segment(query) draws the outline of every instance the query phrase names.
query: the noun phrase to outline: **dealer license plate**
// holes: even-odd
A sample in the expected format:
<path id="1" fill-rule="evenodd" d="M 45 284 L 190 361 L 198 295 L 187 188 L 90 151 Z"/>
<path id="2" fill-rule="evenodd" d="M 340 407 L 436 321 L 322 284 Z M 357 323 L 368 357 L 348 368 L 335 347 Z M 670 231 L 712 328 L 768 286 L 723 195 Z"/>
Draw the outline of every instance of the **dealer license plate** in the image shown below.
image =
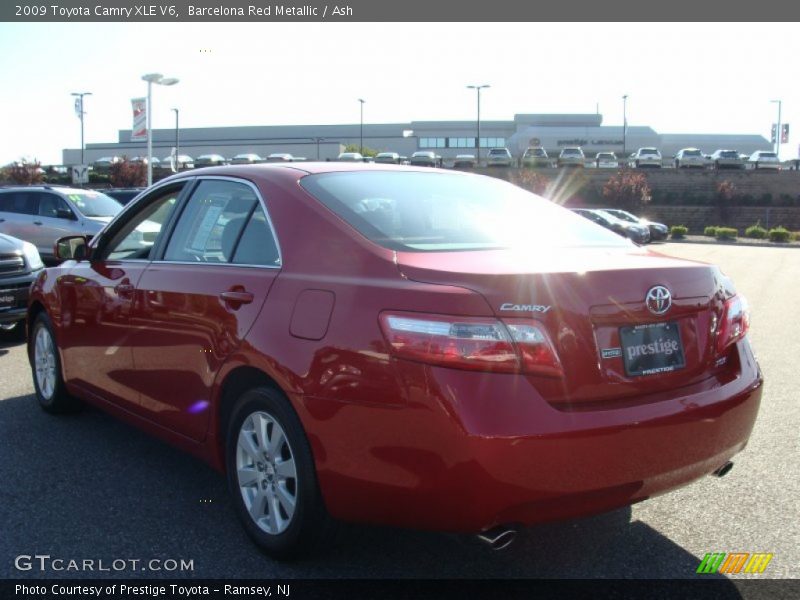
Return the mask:
<path id="1" fill-rule="evenodd" d="M 639 325 L 620 328 L 620 335 L 625 371 L 628 376 L 640 376 L 651 375 L 668 372 L 683 368 L 685 364 L 685 357 L 678 324 L 674 322 L 665 322 Z"/>

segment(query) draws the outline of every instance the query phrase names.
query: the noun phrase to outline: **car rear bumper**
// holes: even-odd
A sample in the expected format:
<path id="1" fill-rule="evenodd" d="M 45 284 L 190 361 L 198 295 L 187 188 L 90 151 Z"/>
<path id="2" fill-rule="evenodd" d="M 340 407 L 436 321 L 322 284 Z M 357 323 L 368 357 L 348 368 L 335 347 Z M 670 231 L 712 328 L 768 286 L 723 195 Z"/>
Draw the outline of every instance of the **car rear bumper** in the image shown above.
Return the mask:
<path id="1" fill-rule="evenodd" d="M 667 398 L 620 408 L 559 410 L 541 399 L 530 384 L 516 376 L 488 375 L 420 365 L 409 386 L 407 407 L 357 409 L 351 405 L 335 410 L 310 407 L 325 418 L 310 426 L 322 494 L 331 513 L 341 519 L 438 530 L 480 531 L 502 523 L 527 524 L 594 514 L 647 499 L 691 482 L 718 469 L 746 445 L 758 412 L 763 380 L 746 339 L 737 345 L 742 372 L 729 382 L 677 390 Z M 322 448 L 320 443 L 335 430 L 341 434 Z"/>

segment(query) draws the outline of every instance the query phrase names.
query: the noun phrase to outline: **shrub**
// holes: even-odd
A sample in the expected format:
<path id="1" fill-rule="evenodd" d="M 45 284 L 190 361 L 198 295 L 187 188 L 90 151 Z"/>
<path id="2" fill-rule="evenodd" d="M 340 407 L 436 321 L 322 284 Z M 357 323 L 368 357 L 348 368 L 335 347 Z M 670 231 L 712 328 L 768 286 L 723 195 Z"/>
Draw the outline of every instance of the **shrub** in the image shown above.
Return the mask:
<path id="1" fill-rule="evenodd" d="M 44 180 L 44 171 L 41 167 L 41 163 L 37 160 L 29 161 L 24 158 L 19 161 L 14 162 L 8 165 L 4 170 L 2 179 L 6 179 L 16 184 L 23 185 L 28 185 L 40 183 Z"/>
<path id="2" fill-rule="evenodd" d="M 546 196 L 551 180 L 540 172 L 527 169 L 521 169 L 511 173 L 510 181 L 516 185 L 522 188 L 542 196 Z"/>
<path id="3" fill-rule="evenodd" d="M 627 171 L 621 171 L 614 175 L 605 183 L 602 193 L 604 199 L 613 206 L 635 213 L 641 212 L 642 208 L 651 201 L 651 190 L 644 174 Z"/>
<path id="4" fill-rule="evenodd" d="M 738 235 L 738 230 L 734 228 L 726 227 L 718 227 L 716 231 L 716 236 L 715 236 L 718 241 L 731 240 L 735 240 Z"/>
<path id="5" fill-rule="evenodd" d="M 688 232 L 688 227 L 681 225 L 673 225 L 670 229 L 670 234 L 673 239 L 683 239 Z"/>
<path id="6" fill-rule="evenodd" d="M 115 187 L 140 187 L 146 185 L 147 179 L 147 165 L 143 162 L 134 163 L 127 159 L 128 158 L 124 156 L 122 160 L 111 165 L 110 170 L 109 177 L 111 185 Z"/>
<path id="7" fill-rule="evenodd" d="M 717 185 L 716 190 L 716 194 L 714 198 L 714 203 L 719 217 L 722 222 L 727 222 L 728 218 L 728 209 L 734 197 L 735 191 L 735 186 L 730 180 L 724 180 Z"/>
<path id="8" fill-rule="evenodd" d="M 791 232 L 781 226 L 770 229 L 768 234 L 770 241 L 775 242 L 779 242 L 781 243 L 790 241 L 791 237 Z"/>
<path id="9" fill-rule="evenodd" d="M 760 220 L 758 223 L 749 227 L 745 231 L 745 237 L 756 239 L 766 239 L 768 235 L 768 231 L 760 225 Z"/>
<path id="10" fill-rule="evenodd" d="M 718 228 L 718 226 L 706 226 L 704 230 L 704 236 L 712 237 L 716 237 L 716 233 Z"/>

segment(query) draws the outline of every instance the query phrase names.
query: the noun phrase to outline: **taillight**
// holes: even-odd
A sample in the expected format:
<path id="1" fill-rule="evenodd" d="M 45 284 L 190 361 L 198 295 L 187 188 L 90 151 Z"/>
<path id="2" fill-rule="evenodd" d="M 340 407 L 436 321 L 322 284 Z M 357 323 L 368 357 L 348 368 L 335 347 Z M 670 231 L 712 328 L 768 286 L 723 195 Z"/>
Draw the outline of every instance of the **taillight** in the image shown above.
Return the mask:
<path id="1" fill-rule="evenodd" d="M 716 348 L 718 354 L 721 353 L 731 345 L 745 336 L 749 328 L 750 318 L 747 301 L 742 295 L 736 295 L 725 301 L 719 327 L 717 333 Z"/>
<path id="2" fill-rule="evenodd" d="M 510 320 L 505 322 L 490 318 L 454 317 L 437 315 L 406 313 L 385 313 L 380 316 L 381 328 L 395 355 L 402 358 L 432 364 L 461 369 L 509 373 L 517 373 L 562 376 L 562 369 L 553 346 L 541 324 L 528 320 Z"/>

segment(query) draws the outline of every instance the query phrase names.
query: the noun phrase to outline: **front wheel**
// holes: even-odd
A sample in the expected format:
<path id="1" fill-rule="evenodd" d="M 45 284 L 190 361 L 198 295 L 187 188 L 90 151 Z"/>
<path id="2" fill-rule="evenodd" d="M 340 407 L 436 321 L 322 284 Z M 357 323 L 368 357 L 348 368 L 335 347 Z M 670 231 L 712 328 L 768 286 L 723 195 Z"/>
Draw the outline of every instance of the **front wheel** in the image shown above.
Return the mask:
<path id="1" fill-rule="evenodd" d="M 81 408 L 81 403 L 67 393 L 63 378 L 61 364 L 54 333 L 52 323 L 46 313 L 42 312 L 35 318 L 29 341 L 29 353 L 33 374 L 33 380 L 36 396 L 41 408 L 47 412 L 55 414 L 74 412 Z"/>
<path id="2" fill-rule="evenodd" d="M 262 551 L 276 559 L 289 559 L 311 554 L 330 536 L 332 522 L 326 510 L 319 490 L 311 448 L 299 419 L 285 396 L 273 387 L 254 388 L 242 395 L 233 411 L 227 438 L 226 464 L 229 487 L 238 515 L 248 535 Z"/>

